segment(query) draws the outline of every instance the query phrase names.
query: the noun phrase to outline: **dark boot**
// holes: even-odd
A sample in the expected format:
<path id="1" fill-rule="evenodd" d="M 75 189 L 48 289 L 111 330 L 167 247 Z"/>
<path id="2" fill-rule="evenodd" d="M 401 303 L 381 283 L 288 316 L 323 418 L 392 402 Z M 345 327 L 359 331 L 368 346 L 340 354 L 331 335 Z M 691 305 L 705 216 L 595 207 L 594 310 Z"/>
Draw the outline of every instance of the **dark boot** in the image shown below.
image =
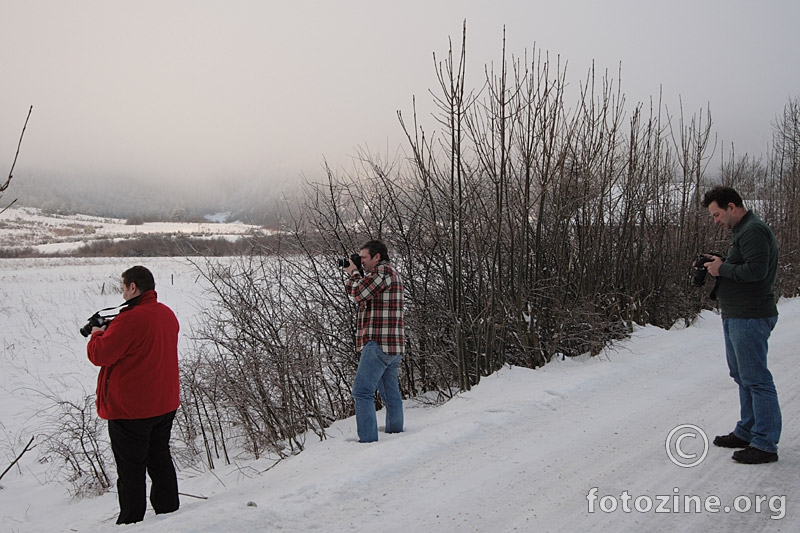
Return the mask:
<path id="1" fill-rule="evenodd" d="M 746 448 L 733 453 L 732 459 L 738 462 L 746 464 L 761 464 L 774 462 L 778 461 L 778 454 L 765 451 L 749 446 Z"/>
<path id="2" fill-rule="evenodd" d="M 749 442 L 743 440 L 738 437 L 732 433 L 722 436 L 716 436 L 713 443 L 716 446 L 728 448 L 745 448 L 749 446 Z"/>

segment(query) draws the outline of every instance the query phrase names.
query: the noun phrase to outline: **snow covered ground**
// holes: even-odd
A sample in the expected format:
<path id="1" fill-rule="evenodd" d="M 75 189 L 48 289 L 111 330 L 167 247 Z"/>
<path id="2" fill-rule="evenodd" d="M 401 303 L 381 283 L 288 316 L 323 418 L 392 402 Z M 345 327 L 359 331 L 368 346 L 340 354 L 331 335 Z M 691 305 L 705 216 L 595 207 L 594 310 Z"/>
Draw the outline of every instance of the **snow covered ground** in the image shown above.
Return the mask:
<path id="1" fill-rule="evenodd" d="M 207 223 L 161 222 L 149 222 L 137 225 L 128 225 L 124 219 L 79 215 L 63 216 L 43 213 L 40 209 L 25 207 L 11 207 L 0 215 L 0 247 L 5 248 L 24 247 L 28 246 L 36 248 L 43 253 L 50 253 L 74 250 L 92 240 L 130 238 L 138 235 L 155 233 L 168 234 L 182 234 L 206 237 L 238 237 L 250 233 L 265 231 L 256 226 L 239 223 L 224 223 L 214 216 L 209 217 Z"/>
<path id="2" fill-rule="evenodd" d="M 436 408 L 406 400 L 406 431 L 367 445 L 357 444 L 354 418 L 334 423 L 323 442 L 311 437 L 304 452 L 280 462 L 237 460 L 235 465 L 204 471 L 186 469 L 179 471 L 182 506 L 175 514 L 155 516 L 149 509 L 144 521 L 124 530 L 169 532 L 276 531 L 499 532 L 514 531 L 800 531 L 800 370 L 795 351 L 800 343 L 800 299 L 779 303 L 781 316 L 770 343 L 770 361 L 783 408 L 784 428 L 777 464 L 749 466 L 731 461 L 731 450 L 710 447 L 702 461 L 692 467 L 682 467 L 703 457 L 702 431 L 708 438 L 731 431 L 738 416 L 738 396 L 724 361 L 720 317 L 706 311 L 693 327 L 667 331 L 648 326 L 595 358 L 555 361 L 539 371 L 510 367 L 482 380 L 477 387 Z M 9 464 L 47 417 L 45 395 L 80 398 L 94 390 L 96 370 L 85 358 L 85 341 L 77 331 L 93 311 L 122 302 L 115 289 L 121 271 L 137 262 L 149 266 L 155 273 L 159 298 L 174 308 L 187 335 L 203 293 L 192 268 L 182 259 L 91 259 L 0 259 L 0 471 Z M 0 480 L 0 531 L 115 531 L 116 493 L 72 502 L 67 486 L 52 482 L 52 465 L 40 464 L 35 448 Z M 692 425 L 673 434 L 670 459 L 665 442 L 675 427 Z M 190 349 L 184 336 L 181 351 Z"/>

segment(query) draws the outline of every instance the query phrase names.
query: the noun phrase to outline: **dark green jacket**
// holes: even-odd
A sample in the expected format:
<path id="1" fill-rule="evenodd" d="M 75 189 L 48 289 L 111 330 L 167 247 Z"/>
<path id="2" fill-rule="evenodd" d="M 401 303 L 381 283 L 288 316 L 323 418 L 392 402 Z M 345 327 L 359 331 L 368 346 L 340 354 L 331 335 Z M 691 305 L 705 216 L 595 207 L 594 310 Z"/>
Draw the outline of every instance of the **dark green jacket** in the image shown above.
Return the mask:
<path id="1" fill-rule="evenodd" d="M 776 277 L 778 261 L 778 248 L 775 236 L 769 226 L 749 210 L 733 229 L 727 256 L 719 271 L 719 284 L 717 290 L 717 296 L 722 312 L 722 318 L 766 318 L 778 315 L 773 288 Z"/>

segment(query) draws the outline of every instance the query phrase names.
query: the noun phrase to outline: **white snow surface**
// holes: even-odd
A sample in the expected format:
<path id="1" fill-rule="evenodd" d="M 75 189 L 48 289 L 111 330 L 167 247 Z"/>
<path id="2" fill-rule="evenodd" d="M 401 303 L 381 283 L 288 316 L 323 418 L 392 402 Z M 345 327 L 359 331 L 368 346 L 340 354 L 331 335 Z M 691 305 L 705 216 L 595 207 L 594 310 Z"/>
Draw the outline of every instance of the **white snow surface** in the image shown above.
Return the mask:
<path id="1" fill-rule="evenodd" d="M 146 234 L 180 234 L 198 237 L 216 237 L 232 239 L 248 234 L 267 232 L 260 227 L 237 222 L 227 223 L 221 221 L 224 214 L 212 215 L 203 223 L 169 222 L 148 222 L 136 225 L 128 225 L 125 219 L 84 215 L 64 215 L 48 214 L 37 208 L 25 207 L 11 207 L 0 215 L 0 247 L 13 248 L 29 246 L 37 249 L 43 253 L 68 252 L 97 239 L 124 239 Z"/>
<path id="2" fill-rule="evenodd" d="M 438 407 L 411 398 L 405 401 L 406 431 L 366 445 L 356 442 L 355 419 L 334 422 L 323 441 L 310 434 L 303 452 L 276 463 L 237 455 L 232 466 L 217 459 L 214 471 L 186 467 L 179 471 L 181 507 L 176 513 L 156 516 L 149 508 L 143 523 L 116 527 L 117 494 L 73 500 L 67 484 L 55 481 L 52 465 L 40 464 L 37 448 L 25 454 L 0 482 L 0 531 L 147 531 L 170 532 L 276 531 L 490 532 L 529 531 L 800 531 L 799 367 L 795 351 L 800 343 L 800 299 L 780 301 L 780 319 L 771 339 L 769 357 L 783 411 L 784 426 L 777 464 L 744 465 L 731 461 L 731 450 L 711 446 L 704 460 L 692 468 L 679 467 L 668 457 L 665 443 L 672 429 L 690 423 L 711 438 L 731 431 L 738 417 L 738 395 L 725 364 L 720 316 L 705 311 L 692 327 L 664 330 L 648 325 L 596 357 L 556 360 L 538 371 L 508 366 Z M 122 303 L 117 288 L 120 272 L 134 264 L 146 264 L 155 274 L 159 299 L 173 308 L 182 323 L 181 354 L 191 349 L 187 338 L 204 297 L 196 272 L 184 259 L 38 259 L 0 259 L 0 471 L 9 465 L 48 417 L 46 395 L 79 399 L 94 391 L 97 369 L 88 362 L 79 329 L 96 309 Z M 680 451 L 700 457 L 703 448 L 699 433 L 690 431 Z M 702 501 L 699 511 L 690 497 Z"/>

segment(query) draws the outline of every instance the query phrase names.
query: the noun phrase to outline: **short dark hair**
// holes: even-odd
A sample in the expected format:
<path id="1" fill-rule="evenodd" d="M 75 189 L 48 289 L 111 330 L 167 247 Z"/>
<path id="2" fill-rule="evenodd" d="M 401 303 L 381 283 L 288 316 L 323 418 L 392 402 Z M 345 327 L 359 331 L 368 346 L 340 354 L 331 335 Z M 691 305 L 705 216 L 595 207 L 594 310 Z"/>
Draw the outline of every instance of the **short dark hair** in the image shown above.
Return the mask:
<path id="1" fill-rule="evenodd" d="M 737 207 L 743 207 L 743 200 L 737 191 L 730 187 L 724 186 L 717 186 L 706 192 L 702 201 L 702 206 L 706 208 L 713 202 L 716 202 L 719 207 L 723 209 L 727 208 L 728 204 L 732 203 Z"/>
<path id="2" fill-rule="evenodd" d="M 374 257 L 378 252 L 381 256 L 381 260 L 389 261 L 389 256 L 387 248 L 385 244 L 378 240 L 371 240 L 362 245 L 360 249 L 367 249 L 370 255 L 370 257 Z"/>
<path id="3" fill-rule="evenodd" d="M 128 287 L 131 283 L 135 283 L 137 288 L 143 293 L 149 290 L 155 290 L 155 282 L 152 274 L 145 266 L 134 266 L 123 272 L 122 277 L 123 283 Z"/>

